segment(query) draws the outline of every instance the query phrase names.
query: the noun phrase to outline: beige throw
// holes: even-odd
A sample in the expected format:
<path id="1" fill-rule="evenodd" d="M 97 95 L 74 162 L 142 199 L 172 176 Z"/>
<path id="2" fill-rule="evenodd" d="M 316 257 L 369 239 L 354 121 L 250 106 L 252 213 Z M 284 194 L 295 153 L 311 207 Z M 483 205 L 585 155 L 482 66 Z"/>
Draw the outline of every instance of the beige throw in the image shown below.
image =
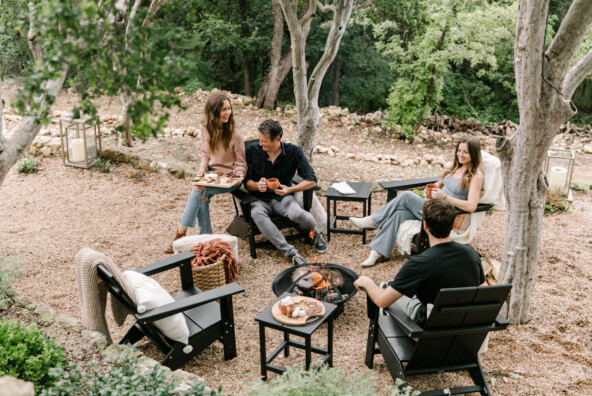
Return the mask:
<path id="1" fill-rule="evenodd" d="M 136 299 L 134 293 L 127 285 L 118 267 L 114 264 L 112 260 L 100 253 L 88 248 L 83 248 L 77 254 L 75 258 L 76 278 L 79 296 L 82 312 L 82 323 L 84 328 L 104 334 L 109 342 L 113 342 L 106 322 L 105 313 L 107 297 L 107 287 L 105 283 L 97 277 L 97 267 L 100 263 L 111 273 L 134 302 Z M 111 307 L 115 321 L 119 326 L 123 325 L 129 312 L 117 299 L 112 297 L 111 300 Z"/>

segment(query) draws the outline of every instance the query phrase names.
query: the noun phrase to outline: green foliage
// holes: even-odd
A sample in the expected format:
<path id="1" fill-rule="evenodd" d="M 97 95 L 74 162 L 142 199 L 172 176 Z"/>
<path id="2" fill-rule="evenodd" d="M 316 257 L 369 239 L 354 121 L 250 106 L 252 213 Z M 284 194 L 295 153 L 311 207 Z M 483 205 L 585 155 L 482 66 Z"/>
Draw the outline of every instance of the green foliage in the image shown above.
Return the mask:
<path id="1" fill-rule="evenodd" d="M 354 396 L 368 396 L 375 395 L 376 391 L 376 385 L 374 377 L 370 371 L 361 372 L 351 376 L 346 375 L 342 370 L 325 366 L 318 371 L 311 370 L 305 371 L 294 366 L 287 369 L 287 372 L 266 382 L 258 381 L 251 386 L 248 392 L 250 396 L 302 395 L 313 396 L 345 396 L 349 395 Z"/>
<path id="2" fill-rule="evenodd" d="M 16 277 L 20 276 L 20 268 L 23 262 L 22 258 L 18 256 L 7 256 L 0 252 L 0 309 L 5 308 L 9 300 L 8 291 L 13 281 Z"/>
<path id="3" fill-rule="evenodd" d="M 29 71 L 32 67 L 33 63 L 33 59 L 27 44 L 27 39 L 26 34 L 28 27 L 20 29 L 15 29 L 10 26 L 11 22 L 26 10 L 27 3 L 19 1 L 5 1 L 0 8 L 0 76 L 3 80 L 8 77 L 16 77 Z"/>
<path id="4" fill-rule="evenodd" d="M 145 372 L 136 371 L 137 367 L 137 361 L 127 359 L 122 362 L 117 362 L 105 372 L 99 369 L 95 363 L 81 364 L 76 365 L 72 364 L 66 369 L 58 368 L 51 371 L 51 375 L 55 382 L 52 387 L 46 387 L 39 395 L 44 396 L 98 395 L 168 396 L 170 395 L 187 396 L 209 395 L 214 396 L 219 393 L 213 390 L 207 393 L 204 382 L 195 381 L 188 390 L 175 391 L 177 380 L 167 381 L 167 373 L 158 365 Z"/>
<path id="5" fill-rule="evenodd" d="M 9 320 L 0 320 L 0 376 L 12 376 L 34 383 L 37 393 L 44 387 L 52 384 L 54 380 L 49 374 L 51 368 L 58 367 L 63 367 L 67 364 L 64 348 L 56 344 L 54 340 L 46 336 L 32 324 L 21 326 L 18 322 Z"/>
<path id="6" fill-rule="evenodd" d="M 414 189 L 411 191 L 420 197 L 423 198 L 425 198 L 424 194 L 424 190 L 422 189 Z"/>
<path id="7" fill-rule="evenodd" d="M 565 196 L 561 193 L 561 189 L 557 187 L 552 187 L 547 191 L 546 202 L 544 208 L 544 214 L 552 214 L 558 212 L 565 212 L 569 211 L 570 205 Z"/>
<path id="8" fill-rule="evenodd" d="M 31 156 L 27 154 L 17 163 L 17 169 L 18 173 L 25 173 L 27 174 L 36 173 L 38 169 L 38 165 L 36 159 Z"/>
<path id="9" fill-rule="evenodd" d="M 111 161 L 108 159 L 102 158 L 98 157 L 100 158 L 96 158 L 93 164 L 94 168 L 98 171 L 103 173 L 107 173 L 110 171 L 111 165 Z"/>

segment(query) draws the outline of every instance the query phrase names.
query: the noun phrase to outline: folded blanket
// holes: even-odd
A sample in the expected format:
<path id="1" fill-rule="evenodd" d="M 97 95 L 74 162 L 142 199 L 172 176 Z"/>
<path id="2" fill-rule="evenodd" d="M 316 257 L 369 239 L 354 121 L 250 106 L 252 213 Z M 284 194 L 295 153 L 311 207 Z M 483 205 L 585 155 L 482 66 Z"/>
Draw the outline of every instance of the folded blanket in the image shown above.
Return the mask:
<path id="1" fill-rule="evenodd" d="M 223 255 L 226 255 L 225 266 L 225 271 L 226 283 L 230 283 L 234 281 L 238 274 L 238 265 L 232 251 L 230 244 L 219 239 L 213 239 L 208 241 L 202 242 L 189 250 L 197 256 L 191 261 L 191 266 L 194 267 L 206 266 L 218 262 Z"/>

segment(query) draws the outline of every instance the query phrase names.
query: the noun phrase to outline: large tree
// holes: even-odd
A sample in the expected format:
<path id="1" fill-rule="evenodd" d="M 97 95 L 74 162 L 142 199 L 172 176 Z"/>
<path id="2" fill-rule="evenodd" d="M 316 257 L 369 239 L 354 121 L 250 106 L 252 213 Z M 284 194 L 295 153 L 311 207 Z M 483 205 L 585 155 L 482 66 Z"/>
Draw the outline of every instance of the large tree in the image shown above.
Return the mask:
<path id="1" fill-rule="evenodd" d="M 300 2 L 296 0 L 280 0 L 283 13 L 285 17 L 290 33 L 292 57 L 292 69 L 297 112 L 298 138 L 298 143 L 307 158 L 311 159 L 319 121 L 318 104 L 319 93 L 323 79 L 338 51 L 340 43 L 350 18 L 354 5 L 354 0 L 335 0 L 329 4 L 322 3 L 318 0 L 306 0 L 307 10 L 299 16 L 298 9 Z M 308 79 L 306 57 L 306 41 L 311 21 L 318 9 L 325 13 L 332 13 L 333 15 L 323 54 Z M 364 7 L 366 3 L 357 7 Z"/>
<path id="2" fill-rule="evenodd" d="M 184 45 L 178 32 L 169 30 L 166 34 L 156 34 L 159 28 L 148 22 L 165 0 L 152 0 L 143 5 L 141 0 L 135 0 L 132 6 L 129 0 L 75 0 L 40 0 L 29 2 L 28 18 L 14 19 L 12 29 L 21 29 L 27 25 L 29 46 L 36 60 L 33 70 L 23 78 L 23 88 L 19 90 L 15 104 L 24 119 L 11 131 L 0 130 L 0 186 L 10 169 L 28 148 L 40 130 L 42 123 L 48 122 L 51 106 L 64 83 L 69 69 L 83 72 L 83 78 L 71 78 L 70 85 L 77 88 L 80 104 L 73 110 L 75 116 L 82 112 L 99 119 L 92 100 L 102 95 L 114 95 L 124 91 L 130 93 L 130 100 L 127 107 L 127 115 L 132 122 L 131 132 L 143 138 L 155 134 L 167 119 L 168 113 L 156 111 L 181 104 L 178 95 L 162 91 L 161 82 L 181 81 L 184 74 L 175 57 L 176 50 Z M 131 41 L 127 35 L 137 37 Z M 129 20 L 138 21 L 130 24 Z"/>
<path id="3" fill-rule="evenodd" d="M 507 210 L 506 231 L 500 275 L 500 282 L 514 284 L 507 306 L 508 319 L 514 324 L 528 322 L 532 293 L 539 256 L 542 222 L 546 194 L 549 187 L 548 181 L 542 169 L 545 158 L 560 125 L 576 114 L 571 98 L 575 90 L 592 71 L 592 50 L 578 60 L 574 59 L 586 32 L 592 22 L 592 0 L 574 0 L 547 48 L 546 39 L 549 0 L 519 0 L 518 6 L 516 33 L 514 49 L 516 88 L 519 106 L 520 122 L 518 129 L 511 137 L 499 139 L 497 148 L 502 164 L 502 171 Z"/>

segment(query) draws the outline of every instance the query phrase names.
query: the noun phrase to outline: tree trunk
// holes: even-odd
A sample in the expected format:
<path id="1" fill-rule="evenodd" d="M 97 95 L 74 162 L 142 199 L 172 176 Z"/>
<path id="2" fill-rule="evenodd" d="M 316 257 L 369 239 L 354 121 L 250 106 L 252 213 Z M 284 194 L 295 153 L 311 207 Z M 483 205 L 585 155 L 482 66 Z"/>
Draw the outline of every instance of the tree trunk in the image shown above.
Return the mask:
<path id="1" fill-rule="evenodd" d="M 308 0 L 308 9 L 300 19 L 296 14 L 298 1 L 281 0 L 282 10 L 286 19 L 290 33 L 293 65 L 292 69 L 297 111 L 298 133 L 298 144 L 302 149 L 307 159 L 311 161 L 319 119 L 318 114 L 318 96 L 323 79 L 328 69 L 335 58 L 353 8 L 353 0 L 347 0 L 335 1 L 332 5 L 322 4 L 316 0 Z M 333 17 L 331 27 L 325 45 L 325 49 L 318 63 L 311 74 L 309 82 L 307 79 L 305 52 L 306 40 L 308 33 L 303 27 L 310 25 L 317 8 L 324 12 L 333 12 Z"/>
<path id="2" fill-rule="evenodd" d="M 122 107 L 121 124 L 123 129 L 122 133 L 122 137 L 127 147 L 131 147 L 132 144 L 130 128 L 131 128 L 131 120 L 128 113 L 129 107 L 132 101 L 132 97 L 129 93 L 120 91 L 120 99 Z"/>
<path id="3" fill-rule="evenodd" d="M 252 96 L 252 85 L 248 52 L 245 48 L 242 52 L 243 62 L 244 86 L 245 96 Z M 247 16 L 247 7 L 246 0 L 239 0 L 239 7 L 242 19 L 241 24 L 241 36 L 243 40 L 246 40 L 249 34 L 249 30 Z"/>
<path id="4" fill-rule="evenodd" d="M 332 94 L 332 106 L 339 106 L 340 101 L 339 94 L 339 87 L 341 68 L 341 58 L 337 57 L 335 61 L 333 69 Z"/>
<path id="5" fill-rule="evenodd" d="M 513 287 L 505 308 L 505 313 L 509 321 L 514 324 L 525 323 L 529 320 L 531 299 L 539 256 L 543 213 L 548 183 L 542 169 L 547 152 L 560 125 L 576 114 L 569 102 L 575 88 L 592 70 L 592 56 L 587 60 L 589 54 L 568 71 L 573 57 L 592 19 L 592 3 L 588 0 L 574 0 L 570 8 L 547 51 L 545 53 L 545 28 L 547 20 L 548 0 L 520 0 L 518 9 L 514 58 L 515 62 L 516 88 L 520 113 L 520 124 L 516 132 L 509 138 L 500 138 L 497 148 L 501 160 L 504 190 L 507 206 L 506 231 L 499 278 L 501 283 L 512 283 Z"/>
<path id="6" fill-rule="evenodd" d="M 0 185 L 2 184 L 8 172 L 18 159 L 29 147 L 41 128 L 38 116 L 26 116 L 9 136 L 4 137 L 0 134 Z M 45 86 L 45 90 L 48 95 L 52 97 L 56 97 L 63 85 L 67 71 L 67 67 L 63 67 L 61 73 L 62 77 L 48 82 Z M 50 110 L 51 106 L 44 97 L 37 97 L 40 104 L 40 114 Z"/>

